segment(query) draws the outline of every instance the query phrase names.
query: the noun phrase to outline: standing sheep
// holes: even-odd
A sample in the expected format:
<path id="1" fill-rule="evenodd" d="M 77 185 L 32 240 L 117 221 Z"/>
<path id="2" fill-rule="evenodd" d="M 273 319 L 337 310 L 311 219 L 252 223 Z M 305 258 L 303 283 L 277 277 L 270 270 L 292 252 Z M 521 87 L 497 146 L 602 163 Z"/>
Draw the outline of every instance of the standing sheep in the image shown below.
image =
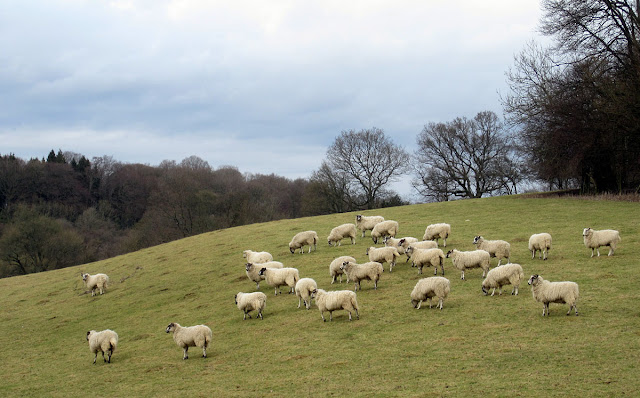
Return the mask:
<path id="1" fill-rule="evenodd" d="M 340 276 L 340 284 L 342 281 L 342 276 L 345 272 L 340 268 L 344 262 L 356 262 L 356 259 L 350 256 L 340 256 L 332 261 L 329 266 L 329 271 L 332 278 L 331 285 L 335 282 L 337 276 Z M 348 275 L 347 277 L 347 283 L 349 282 Z"/>
<path id="2" fill-rule="evenodd" d="M 594 230 L 590 228 L 584 228 L 583 233 L 584 243 L 586 247 L 592 249 L 591 257 L 594 257 L 594 250 L 597 250 L 597 255 L 600 256 L 599 247 L 602 246 L 609 246 L 610 250 L 609 251 L 608 256 L 612 256 L 618 244 L 621 240 L 618 230 Z"/>
<path id="3" fill-rule="evenodd" d="M 446 247 L 446 240 L 449 236 L 451 232 L 451 228 L 449 224 L 443 223 L 434 224 L 428 225 L 425 231 L 423 238 L 424 241 L 430 240 L 434 240 L 437 242 L 439 238 L 443 238 L 443 246 Z"/>
<path id="4" fill-rule="evenodd" d="M 100 294 L 102 295 L 106 289 L 109 282 L 109 278 L 106 274 L 100 273 L 93 275 L 86 273 L 81 273 L 82 279 L 86 286 L 91 291 L 91 295 L 94 296 L 95 294 L 95 288 L 99 289 Z"/>
<path id="5" fill-rule="evenodd" d="M 371 233 L 372 241 L 373 239 L 374 244 L 377 244 L 378 239 L 388 236 L 395 237 L 398 232 L 399 226 L 397 221 L 390 220 L 386 220 L 375 225 Z"/>
<path id="6" fill-rule="evenodd" d="M 389 247 L 389 246 L 397 248 L 399 254 L 405 254 L 405 251 L 409 244 L 418 242 L 418 239 L 413 237 L 395 238 L 388 236 L 383 239 L 383 241 L 385 246 Z M 437 247 L 437 243 L 436 245 L 433 247 Z"/>
<path id="7" fill-rule="evenodd" d="M 348 223 L 347 224 L 343 224 L 332 229 L 328 237 L 328 242 L 329 246 L 331 246 L 336 243 L 338 244 L 335 246 L 341 246 L 341 239 L 349 237 L 352 245 L 356 243 L 356 225 Z"/>
<path id="8" fill-rule="evenodd" d="M 295 293 L 299 300 L 298 307 L 299 309 L 301 305 L 301 301 L 304 301 L 305 306 L 308 311 L 311 304 L 311 293 L 317 288 L 317 284 L 314 279 L 308 278 L 302 278 L 296 283 L 295 288 Z"/>
<path id="9" fill-rule="evenodd" d="M 199 325 L 188 327 L 183 327 L 177 323 L 171 322 L 166 329 L 166 333 L 173 333 L 173 338 L 177 345 L 183 348 L 183 360 L 188 359 L 188 348 L 197 346 L 203 348 L 203 358 L 207 358 L 206 350 L 212 339 L 212 331 L 207 325 Z"/>
<path id="10" fill-rule="evenodd" d="M 407 252 L 407 248 L 410 246 L 413 246 L 413 249 L 427 249 L 438 248 L 438 245 L 436 241 L 432 241 L 430 240 L 426 241 L 422 241 L 410 242 L 404 239 L 407 238 L 402 238 L 399 243 L 403 249 L 407 257 L 405 263 L 409 261 L 411 257 L 411 253 Z"/>
<path id="11" fill-rule="evenodd" d="M 452 259 L 452 262 L 455 268 L 461 271 L 461 279 L 465 281 L 465 269 L 480 268 L 484 271 L 482 275 L 484 278 L 490 267 L 490 255 L 487 251 L 479 249 L 474 251 L 459 251 L 454 249 L 449 251 L 448 250 L 446 257 Z"/>
<path id="12" fill-rule="evenodd" d="M 362 238 L 366 237 L 365 236 L 365 231 L 373 229 L 375 225 L 386 220 L 381 216 L 370 216 L 356 215 L 356 227 L 362 231 Z"/>
<path id="13" fill-rule="evenodd" d="M 263 263 L 271 261 L 273 261 L 273 258 L 271 254 L 267 252 L 263 251 L 264 252 L 255 252 L 251 250 L 244 250 L 243 253 L 243 257 L 247 259 L 246 261 L 249 263 Z"/>
<path id="14" fill-rule="evenodd" d="M 550 234 L 546 233 L 540 233 L 531 235 L 528 245 L 529 250 L 532 254 L 532 259 L 534 259 L 536 251 L 540 250 L 540 258 L 547 261 L 547 255 L 549 250 L 551 250 L 552 238 Z"/>
<path id="15" fill-rule="evenodd" d="M 423 267 L 426 265 L 427 267 L 434 266 L 434 275 L 437 275 L 437 268 L 439 265 L 443 276 L 444 274 L 444 260 L 445 256 L 442 250 L 438 248 L 426 249 L 417 249 L 412 245 L 410 245 L 405 252 L 411 256 L 412 262 L 414 266 L 418 267 L 419 271 L 418 274 L 422 274 Z"/>
<path id="16" fill-rule="evenodd" d="M 294 289 L 297 282 L 300 279 L 298 270 L 295 268 L 284 268 L 280 269 L 276 268 L 262 268 L 259 273 L 260 276 L 264 276 L 266 283 L 273 287 L 276 295 L 280 292 L 280 286 L 286 286 L 290 287 L 289 294 L 294 293 Z"/>
<path id="17" fill-rule="evenodd" d="M 432 308 L 432 298 L 436 297 L 440 300 L 436 308 L 443 309 L 443 302 L 450 292 L 450 282 L 447 278 L 435 276 L 433 277 L 423 278 L 418 281 L 411 293 L 411 302 L 415 309 L 420 309 L 421 305 L 424 300 L 429 300 L 429 308 Z"/>
<path id="18" fill-rule="evenodd" d="M 495 290 L 497 287 L 499 291 L 499 295 L 501 295 L 502 286 L 510 284 L 513 286 L 512 295 L 518 295 L 520 282 L 524 279 L 524 273 L 522 268 L 519 264 L 511 263 L 494 268 L 487 273 L 486 277 L 482 283 L 482 290 L 484 295 L 488 295 L 488 289 L 494 288 L 491 296 L 494 296 Z"/>
<path id="19" fill-rule="evenodd" d="M 306 231 L 298 233 L 294 236 L 289 244 L 290 253 L 294 254 L 297 249 L 301 250 L 301 254 L 305 253 L 304 252 L 303 246 L 309 245 L 309 253 L 311 252 L 311 248 L 313 245 L 314 252 L 317 248 L 317 243 L 319 239 L 317 233 L 314 231 Z"/>
<path id="20" fill-rule="evenodd" d="M 110 363 L 111 357 L 117 346 L 118 341 L 118 337 L 117 333 L 109 329 L 98 332 L 92 330 L 87 332 L 86 338 L 89 344 L 90 351 L 95 354 L 93 364 L 96 364 L 97 353 L 101 352 L 103 357 L 103 361 Z M 108 362 L 105 358 L 105 351 L 108 355 Z"/>
<path id="21" fill-rule="evenodd" d="M 575 310 L 576 317 L 578 314 L 576 303 L 579 297 L 579 289 L 577 283 L 568 281 L 562 282 L 552 282 L 545 280 L 537 274 L 531 276 L 527 283 L 532 286 L 532 292 L 534 300 L 543 303 L 543 316 L 549 315 L 549 303 L 565 303 L 569 305 L 569 310 L 566 315 L 570 315 L 571 309 Z"/>
<path id="22" fill-rule="evenodd" d="M 361 289 L 360 281 L 365 280 L 369 280 L 374 282 L 374 290 L 377 290 L 377 283 L 383 272 L 383 267 L 381 263 L 377 262 L 368 262 L 363 264 L 359 264 L 349 261 L 342 264 L 341 269 L 348 275 L 348 279 L 355 282 L 355 291 Z"/>
<path id="23" fill-rule="evenodd" d="M 389 272 L 392 272 L 392 268 L 396 265 L 396 260 L 400 255 L 395 247 L 383 247 L 379 248 L 373 247 L 369 247 L 365 254 L 368 255 L 370 261 L 373 262 L 385 263 L 386 262 L 390 264 L 390 268 Z"/>
<path id="24" fill-rule="evenodd" d="M 254 310 L 257 311 L 257 315 L 262 321 L 263 317 L 262 313 L 266 305 L 267 295 L 261 292 L 246 293 L 242 292 L 238 292 L 235 296 L 235 303 L 240 310 L 244 312 L 243 320 L 246 320 L 247 314 L 251 318 L 250 312 Z"/>
<path id="25" fill-rule="evenodd" d="M 349 312 L 349 321 L 352 321 L 352 311 L 355 311 L 357 320 L 359 317 L 359 306 L 358 308 L 356 293 L 348 290 L 334 291 L 328 292 L 322 289 L 315 289 L 311 294 L 311 298 L 315 300 L 317 306 L 320 311 L 323 322 L 327 322 L 323 315 L 325 311 L 329 311 L 330 315 L 330 321 L 332 321 L 332 312 L 336 310 L 341 310 L 343 309 Z"/>
<path id="26" fill-rule="evenodd" d="M 506 258 L 508 264 L 510 261 L 510 244 L 503 240 L 486 240 L 481 236 L 476 236 L 474 239 L 473 244 L 477 245 L 477 248 L 488 252 L 491 255 L 489 256 L 498 258 L 498 266 L 500 266 L 502 258 Z"/>
<path id="27" fill-rule="evenodd" d="M 256 282 L 256 289 L 259 289 L 259 282 L 265 278 L 259 274 L 259 273 L 262 268 L 283 268 L 283 264 L 281 262 L 273 261 L 267 261 L 269 262 L 255 264 L 251 263 L 247 263 L 245 266 L 247 277 L 252 281 Z"/>

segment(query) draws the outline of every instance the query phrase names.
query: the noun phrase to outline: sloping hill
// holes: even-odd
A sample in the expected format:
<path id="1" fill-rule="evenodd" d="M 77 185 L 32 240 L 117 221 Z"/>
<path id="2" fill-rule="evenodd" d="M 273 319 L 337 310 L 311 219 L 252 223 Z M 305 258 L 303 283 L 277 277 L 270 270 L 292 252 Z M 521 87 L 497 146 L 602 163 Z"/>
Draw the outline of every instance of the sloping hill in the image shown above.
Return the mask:
<path id="1" fill-rule="evenodd" d="M 550 280 L 573 280 L 580 284 L 579 316 L 565 316 L 567 305 L 551 304 L 551 317 L 542 318 L 542 304 L 534 302 L 525 281 L 518 296 L 483 297 L 480 270 L 467 271 L 465 282 L 447 259 L 444 268 L 453 288 L 443 310 L 411 308 L 409 295 L 417 280 L 433 274 L 430 268 L 420 277 L 415 269 L 401 262 L 391 274 L 385 271 L 376 292 L 367 281 L 358 295 L 362 318 L 349 322 L 344 311 L 334 313 L 334 322 L 323 323 L 315 305 L 308 311 L 298 308 L 294 295 L 273 296 L 273 290 L 263 282 L 260 290 L 269 295 L 263 320 L 242 320 L 242 313 L 234 306 L 234 293 L 253 291 L 256 285 L 245 277 L 242 250 L 269 250 L 275 259 L 300 270 L 301 277 L 312 277 L 325 289 L 353 289 L 353 284 L 330 285 L 328 265 L 338 255 L 352 255 L 363 262 L 371 238 L 358 238 L 356 246 L 328 247 L 325 238 L 333 226 L 354 221 L 355 213 L 270 222 L 212 232 L 96 263 L 61 270 L 0 280 L 0 396 L 172 396 L 183 393 L 195 396 L 410 396 L 547 395 L 617 396 L 639 392 L 640 332 L 638 276 L 640 207 L 637 203 L 516 197 L 507 197 L 388 208 L 363 214 L 377 214 L 400 222 L 400 236 L 421 237 L 427 224 L 446 221 L 453 226 L 448 248 L 471 250 L 474 235 L 511 241 L 513 262 L 522 264 L 527 278 L 535 272 Z M 164 331 L 171 321 L 187 326 L 205 322 L 213 331 L 214 341 L 205 360 L 192 347 L 189 361 L 182 361 L 182 351 Z M 581 230 L 588 226 L 597 229 L 618 228 L 622 241 L 614 257 L 592 258 L 582 242 Z M 87 330 L 113 328 L 121 338 L 111 364 L 103 364 L 101 359 L 94 365 L 85 338 Z M 291 255 L 287 245 L 295 232 L 316 229 L 321 239 L 317 252 Z M 104 296 L 85 295 L 79 272 L 107 272 L 112 284 Z M 548 261 L 532 260 L 527 248 L 529 235 L 548 231 L 554 238 Z"/>

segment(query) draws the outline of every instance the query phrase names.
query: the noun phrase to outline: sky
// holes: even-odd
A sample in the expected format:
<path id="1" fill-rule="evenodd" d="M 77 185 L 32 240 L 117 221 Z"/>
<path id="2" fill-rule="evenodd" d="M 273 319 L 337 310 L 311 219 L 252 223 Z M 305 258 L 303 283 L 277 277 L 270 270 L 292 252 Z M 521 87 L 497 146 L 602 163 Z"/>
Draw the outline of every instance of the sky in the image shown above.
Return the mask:
<path id="1" fill-rule="evenodd" d="M 444 122 L 463 116 L 471 118 L 481 111 L 490 110 L 502 117 L 500 95 L 509 92 L 504 75 L 526 43 L 540 38 L 537 28 L 541 13 L 539 0 L 390 0 L 256 1 L 174 0 L 3 0 L 0 4 L 0 155 L 12 153 L 23 159 L 46 157 L 51 149 L 80 153 L 90 159 L 107 155 L 121 162 L 157 165 L 164 160 L 179 161 L 195 154 L 215 168 L 229 164 L 246 173 L 274 174 L 290 178 L 307 178 L 319 167 L 329 147 L 341 131 L 379 128 L 395 143 L 413 153 L 417 135 L 429 122 Z M 391 187 L 403 196 L 412 195 L 408 175 Z"/>

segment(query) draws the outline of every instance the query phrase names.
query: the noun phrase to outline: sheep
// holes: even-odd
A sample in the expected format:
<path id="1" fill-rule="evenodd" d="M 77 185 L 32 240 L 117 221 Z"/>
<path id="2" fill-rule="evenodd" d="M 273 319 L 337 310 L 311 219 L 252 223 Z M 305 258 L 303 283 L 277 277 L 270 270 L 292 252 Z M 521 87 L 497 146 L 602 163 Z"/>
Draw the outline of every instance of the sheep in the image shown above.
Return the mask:
<path id="1" fill-rule="evenodd" d="M 618 230 L 594 230 L 590 228 L 584 228 L 583 233 L 584 243 L 586 247 L 592 249 L 591 257 L 594 257 L 594 250 L 597 250 L 598 257 L 600 256 L 599 247 L 602 246 L 609 246 L 610 250 L 609 251 L 608 256 L 612 256 L 618 244 L 621 240 Z"/>
<path id="2" fill-rule="evenodd" d="M 301 305 L 301 301 L 303 301 L 308 311 L 311 305 L 311 301 L 310 297 L 313 290 L 317 289 L 317 284 L 314 279 L 308 278 L 302 278 L 296 283 L 295 288 L 295 293 L 299 300 L 298 307 L 299 309 Z"/>
<path id="3" fill-rule="evenodd" d="M 399 243 L 403 249 L 407 257 L 405 263 L 409 261 L 412 255 L 405 250 L 411 245 L 415 249 L 425 249 L 438 248 L 438 245 L 436 241 L 432 241 L 430 240 L 426 241 L 422 241 L 410 242 L 406 240 L 408 238 L 402 238 Z"/>
<path id="4" fill-rule="evenodd" d="M 235 296 L 235 303 L 239 310 L 243 311 L 244 315 L 242 320 L 246 320 L 247 314 L 251 318 L 250 312 L 254 310 L 257 311 L 257 315 L 262 321 L 263 317 L 262 313 L 266 305 L 267 295 L 261 292 L 246 293 L 242 292 L 238 292 Z"/>
<path id="5" fill-rule="evenodd" d="M 366 237 L 365 236 L 365 231 L 373 229 L 375 225 L 386 220 L 381 216 L 370 216 L 356 215 L 356 227 L 362 231 L 362 238 Z"/>
<path id="6" fill-rule="evenodd" d="M 371 235 L 374 244 L 377 244 L 378 239 L 382 237 L 388 236 L 395 237 L 399 229 L 399 225 L 397 221 L 390 220 L 386 220 L 376 224 L 372 230 Z"/>
<path id="7" fill-rule="evenodd" d="M 247 259 L 246 261 L 249 263 L 263 263 L 271 261 L 273 261 L 273 256 L 269 253 L 264 251 L 262 252 L 257 252 L 250 250 L 244 250 L 243 253 L 243 257 Z"/>
<path id="8" fill-rule="evenodd" d="M 499 291 L 499 295 L 501 295 L 502 286 L 510 284 L 513 286 L 511 294 L 514 295 L 518 295 L 520 282 L 524 279 L 524 273 L 521 265 L 514 263 L 509 263 L 495 268 L 489 271 L 482 283 L 482 290 L 484 295 L 488 295 L 488 289 L 493 288 L 492 296 L 494 296 L 495 290 L 497 287 Z"/>
<path id="9" fill-rule="evenodd" d="M 173 338 L 177 345 L 183 348 L 183 360 L 188 360 L 188 348 L 197 346 L 202 348 L 203 352 L 203 358 L 207 358 L 206 350 L 212 339 L 212 331 L 207 325 L 199 325 L 188 327 L 182 327 L 180 324 L 172 322 L 166 327 L 166 333 L 173 333 Z"/>
<path id="10" fill-rule="evenodd" d="M 352 321 L 352 311 L 355 311 L 357 320 L 359 317 L 359 310 L 356 293 L 349 290 L 333 291 L 328 292 L 322 289 L 316 289 L 311 292 L 311 298 L 315 300 L 317 306 L 320 311 L 323 322 L 327 322 L 324 316 L 324 311 L 329 311 L 330 315 L 330 321 L 332 321 L 332 311 L 344 309 L 349 312 L 349 321 Z"/>
<path id="11" fill-rule="evenodd" d="M 304 252 L 303 246 L 309 245 L 309 254 L 311 251 L 311 245 L 315 251 L 317 248 L 317 243 L 319 239 L 317 233 L 314 231 L 306 231 L 298 233 L 294 236 L 289 244 L 290 253 L 294 254 L 297 249 L 301 249 L 300 253 L 303 254 Z"/>
<path id="12" fill-rule="evenodd" d="M 284 267 L 281 262 L 273 261 L 257 264 L 249 263 L 248 262 L 245 266 L 247 277 L 252 281 L 256 282 L 256 289 L 259 289 L 259 282 L 265 278 L 258 273 L 263 268 L 282 268 Z"/>
<path id="13" fill-rule="evenodd" d="M 337 246 L 341 246 L 341 239 L 349 237 L 352 245 L 356 243 L 356 225 L 349 223 L 343 224 L 332 229 L 328 237 L 328 243 L 330 247 L 335 243 L 337 243 Z"/>
<path id="14" fill-rule="evenodd" d="M 329 271 L 332 278 L 332 285 L 335 281 L 337 276 L 340 276 L 340 283 L 342 283 L 342 276 L 345 272 L 340 268 L 344 262 L 356 262 L 356 259 L 350 256 L 340 256 L 332 261 L 329 266 Z M 350 281 L 347 275 L 347 283 Z"/>
<path id="15" fill-rule="evenodd" d="M 398 251 L 395 247 L 383 247 L 379 248 L 373 247 L 369 247 L 366 251 L 365 255 L 368 255 L 370 261 L 373 262 L 385 263 L 385 262 L 389 263 L 390 267 L 389 272 L 392 272 L 392 268 L 396 265 L 396 260 L 400 255 Z"/>
<path id="16" fill-rule="evenodd" d="M 344 261 L 341 268 L 347 275 L 350 280 L 355 282 L 355 291 L 361 289 L 360 281 L 365 280 L 370 280 L 374 282 L 374 290 L 377 290 L 377 283 L 383 272 L 383 267 L 381 263 L 377 262 L 370 262 L 359 264 L 349 261 Z"/>
<path id="17" fill-rule="evenodd" d="M 399 254 L 405 254 L 405 251 L 409 244 L 418 242 L 419 240 L 413 237 L 406 237 L 398 239 L 388 236 L 383 239 L 384 245 L 388 247 L 391 246 L 397 249 Z M 437 245 L 433 247 L 437 247 Z"/>
<path id="18" fill-rule="evenodd" d="M 472 251 L 459 251 L 455 249 L 448 251 L 446 257 L 452 259 L 452 262 L 455 268 L 461 271 L 461 279 L 465 281 L 465 269 L 480 268 L 484 271 L 483 272 L 482 276 L 485 277 L 490 268 L 490 260 L 491 256 L 490 253 L 485 250 L 480 249 Z"/>
<path id="19" fill-rule="evenodd" d="M 449 224 L 443 223 L 439 223 L 435 224 L 427 225 L 423 239 L 425 241 L 430 240 L 434 240 L 437 242 L 439 238 L 443 238 L 443 246 L 446 247 L 446 240 L 449 236 L 451 232 L 451 228 Z"/>
<path id="20" fill-rule="evenodd" d="M 411 294 L 411 303 L 416 309 L 420 309 L 421 305 L 424 300 L 429 300 L 429 308 L 432 308 L 432 298 L 436 297 L 440 300 L 436 308 L 442 309 L 444 300 L 448 295 L 450 291 L 450 282 L 447 278 L 435 276 L 421 279 L 417 282 Z"/>
<path id="21" fill-rule="evenodd" d="M 445 256 L 442 250 L 437 248 L 427 249 L 421 249 L 415 248 L 412 244 L 407 248 L 406 252 L 411 255 L 413 265 L 418 267 L 419 273 L 417 274 L 422 274 L 423 266 L 434 266 L 435 270 L 433 275 L 437 275 L 437 268 L 439 264 L 443 276 L 444 274 L 444 260 Z"/>
<path id="22" fill-rule="evenodd" d="M 82 279 L 86 286 L 91 291 L 91 295 L 94 296 L 96 292 L 95 293 L 95 289 L 98 288 L 101 295 L 103 294 L 106 289 L 109 282 L 109 278 L 106 274 L 100 273 L 93 275 L 86 273 L 81 273 Z"/>
<path id="23" fill-rule="evenodd" d="M 576 302 L 579 297 L 579 289 L 577 283 L 568 281 L 562 282 L 552 282 L 545 280 L 540 276 L 536 274 L 537 275 L 532 275 L 528 281 L 528 284 L 532 286 L 532 293 L 534 300 L 543 303 L 543 316 L 549 315 L 549 303 L 565 303 L 569 305 L 569 310 L 566 315 L 570 315 L 572 307 L 575 311 L 575 315 L 578 316 L 578 311 L 576 306 Z"/>
<path id="24" fill-rule="evenodd" d="M 287 285 L 290 289 L 289 294 L 293 293 L 295 285 L 299 279 L 299 271 L 295 268 L 284 268 L 280 269 L 276 268 L 269 268 L 263 267 L 259 273 L 260 276 L 264 276 L 266 281 L 269 285 L 274 287 L 275 295 L 277 295 L 280 291 L 280 286 Z"/>
<path id="25" fill-rule="evenodd" d="M 477 248 L 489 252 L 490 256 L 498 258 L 498 266 L 500 266 L 502 258 L 506 258 L 508 264 L 510 261 L 510 244 L 503 240 L 486 240 L 481 236 L 476 236 L 474 239 L 473 244 L 477 245 Z"/>
<path id="26" fill-rule="evenodd" d="M 109 329 L 98 332 L 94 330 L 88 331 L 86 335 L 90 350 L 94 355 L 93 364 L 96 364 L 97 353 L 101 352 L 103 357 L 103 361 L 110 363 L 113 353 L 117 347 L 118 339 L 117 333 Z M 108 355 L 108 360 L 105 360 L 105 351 Z"/>
<path id="27" fill-rule="evenodd" d="M 532 254 L 532 259 L 534 259 L 536 251 L 540 250 L 540 259 L 547 260 L 548 251 L 551 250 L 552 238 L 550 234 L 546 233 L 540 233 L 531 235 L 528 245 L 529 250 Z"/>

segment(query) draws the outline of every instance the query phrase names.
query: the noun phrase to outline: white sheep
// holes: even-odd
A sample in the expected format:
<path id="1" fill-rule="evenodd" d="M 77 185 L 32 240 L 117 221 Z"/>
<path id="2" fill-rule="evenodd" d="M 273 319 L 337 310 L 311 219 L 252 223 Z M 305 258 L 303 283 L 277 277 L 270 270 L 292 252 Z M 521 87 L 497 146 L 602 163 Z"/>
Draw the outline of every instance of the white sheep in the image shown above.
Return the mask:
<path id="1" fill-rule="evenodd" d="M 417 282 L 411 294 L 411 302 L 415 309 L 420 309 L 421 305 L 424 300 L 429 300 L 429 308 L 432 308 L 432 298 L 436 297 L 440 300 L 436 308 L 442 309 L 444 300 L 448 295 L 450 291 L 450 282 L 447 278 L 435 276 L 421 279 Z"/>
<path id="2" fill-rule="evenodd" d="M 243 320 L 246 320 L 247 314 L 251 319 L 250 311 L 257 311 L 257 315 L 262 321 L 263 317 L 262 313 L 266 305 L 267 295 L 261 292 L 254 292 L 250 293 L 238 292 L 235 296 L 235 303 L 240 310 L 244 312 Z"/>
<path id="3" fill-rule="evenodd" d="M 591 257 L 594 257 L 594 250 L 597 250 L 597 255 L 600 256 L 599 247 L 604 246 L 609 246 L 610 250 L 609 251 L 608 256 L 612 256 L 618 244 L 621 240 L 618 230 L 594 230 L 590 228 L 584 228 L 583 233 L 584 243 L 586 247 L 592 249 Z"/>
<path id="4" fill-rule="evenodd" d="M 531 235 L 528 245 L 529 250 L 532 254 L 532 259 L 534 259 L 536 251 L 540 250 L 540 259 L 547 260 L 548 251 L 552 249 L 552 238 L 550 234 L 546 233 L 539 233 Z"/>
<path id="5" fill-rule="evenodd" d="M 407 252 L 407 248 L 412 245 L 416 249 L 425 249 L 438 248 L 438 245 L 436 241 L 429 240 L 427 241 L 422 241 L 410 242 L 404 239 L 407 238 L 402 238 L 399 242 L 403 250 L 407 257 L 405 263 L 409 261 L 411 257 L 411 254 Z"/>
<path id="6" fill-rule="evenodd" d="M 524 273 L 521 265 L 514 263 L 510 263 L 495 268 L 489 271 L 482 283 L 482 290 L 485 296 L 488 294 L 488 289 L 494 288 L 491 296 L 493 296 L 497 287 L 499 291 L 499 295 L 501 295 L 502 286 L 510 284 L 513 286 L 511 294 L 514 295 L 518 295 L 519 286 L 524 277 Z"/>
<path id="7" fill-rule="evenodd" d="M 398 251 L 395 247 L 383 247 L 379 248 L 373 247 L 369 247 L 365 254 L 368 255 L 370 261 L 373 262 L 385 263 L 385 262 L 389 263 L 390 267 L 389 272 L 391 272 L 396 263 L 396 260 L 400 255 Z"/>
<path id="8" fill-rule="evenodd" d="M 273 261 L 267 261 L 269 262 L 255 264 L 250 262 L 245 265 L 246 273 L 248 278 L 256 283 L 256 289 L 259 289 L 259 282 L 265 278 L 259 274 L 259 273 L 262 268 L 282 268 L 284 267 L 281 262 Z"/>
<path id="9" fill-rule="evenodd" d="M 344 262 L 356 262 L 356 259 L 350 256 L 340 256 L 332 261 L 329 266 L 329 270 L 332 280 L 331 285 L 335 282 L 337 276 L 341 277 L 340 278 L 339 282 L 342 283 L 342 276 L 345 272 L 340 268 Z M 349 282 L 348 275 L 347 277 L 347 283 Z"/>
<path id="10" fill-rule="evenodd" d="M 277 295 L 280 291 L 280 286 L 287 285 L 290 289 L 289 294 L 293 293 L 296 284 L 299 279 L 299 271 L 295 268 L 284 268 L 280 269 L 276 268 L 264 268 L 264 267 L 260 270 L 259 275 L 265 277 L 265 281 L 271 286 L 274 287 L 275 295 Z"/>
<path id="11" fill-rule="evenodd" d="M 311 294 L 313 290 L 317 289 L 317 284 L 314 279 L 308 278 L 302 278 L 295 284 L 295 293 L 299 300 L 298 307 L 299 309 L 301 305 L 301 301 L 304 301 L 305 306 L 307 310 L 311 307 Z"/>
<path id="12" fill-rule="evenodd" d="M 386 220 L 381 216 L 370 216 L 356 215 L 356 227 L 362 231 L 362 237 L 365 238 L 365 231 L 373 229 L 375 225 Z"/>
<path id="13" fill-rule="evenodd" d="M 454 249 L 449 251 L 448 250 L 446 257 L 452 259 L 452 262 L 455 268 L 461 271 L 461 279 L 465 281 L 465 269 L 480 268 L 484 271 L 483 272 L 482 276 L 485 277 L 490 268 L 490 253 L 484 250 L 480 249 L 472 251 L 459 251 Z"/>
<path id="14" fill-rule="evenodd" d="M 243 250 L 243 257 L 246 258 L 248 263 L 263 263 L 273 261 L 273 256 L 268 252 L 263 251 L 261 252 L 257 252 L 250 250 Z"/>
<path id="15" fill-rule="evenodd" d="M 104 294 L 109 282 L 109 278 L 106 274 L 100 273 L 93 275 L 86 273 L 81 273 L 82 278 L 87 288 L 91 290 L 91 295 L 94 296 L 95 294 L 95 288 L 99 289 L 100 295 Z"/>
<path id="16" fill-rule="evenodd" d="M 486 240 L 481 236 L 476 236 L 474 239 L 473 244 L 477 245 L 477 248 L 483 250 L 487 251 L 491 257 L 495 257 L 499 260 L 497 265 L 500 266 L 502 258 L 506 258 L 508 264 L 510 261 L 510 244 L 503 240 Z"/>
<path id="17" fill-rule="evenodd" d="M 202 348 L 203 352 L 203 358 L 207 358 L 206 350 L 212 339 L 212 331 L 207 325 L 199 325 L 188 327 L 182 327 L 180 324 L 171 322 L 166 329 L 166 333 L 173 333 L 173 338 L 177 345 L 183 348 L 183 360 L 188 359 L 188 348 L 197 346 Z"/>
<path id="18" fill-rule="evenodd" d="M 356 243 L 356 225 L 349 223 L 343 224 L 332 229 L 328 237 L 328 243 L 330 247 L 337 242 L 337 246 L 341 246 L 341 240 L 347 237 L 351 239 L 351 243 L 352 245 Z"/>
<path id="19" fill-rule="evenodd" d="M 579 289 L 577 283 L 568 281 L 562 282 L 552 282 L 545 280 L 540 275 L 532 275 L 528 281 L 528 284 L 532 286 L 532 293 L 534 300 L 543 303 L 543 316 L 549 315 L 549 303 L 565 303 L 569 305 L 569 310 L 566 315 L 570 315 L 572 307 L 575 311 L 576 317 L 578 314 L 576 303 L 579 297 Z"/>
<path id="20" fill-rule="evenodd" d="M 451 226 L 446 223 L 436 223 L 438 224 L 433 224 L 426 226 L 425 233 L 422 239 L 426 241 L 429 240 L 434 240 L 437 242 L 441 237 L 443 240 L 443 246 L 446 247 L 446 240 L 449 236 L 451 232 Z"/>
<path id="21" fill-rule="evenodd" d="M 378 239 L 388 236 L 395 237 L 399 229 L 399 225 L 397 221 L 391 220 L 387 220 L 379 223 L 375 225 L 371 232 L 371 236 L 374 243 L 377 243 Z"/>
<path id="22" fill-rule="evenodd" d="M 317 248 L 317 243 L 319 239 L 317 233 L 314 231 L 305 231 L 299 233 L 294 236 L 289 244 L 289 248 L 292 255 L 298 248 L 302 251 L 299 253 L 303 254 L 304 252 L 303 246 L 308 245 L 310 254 L 312 246 L 315 251 Z"/>
<path id="23" fill-rule="evenodd" d="M 418 242 L 419 240 L 413 237 L 395 238 L 388 236 L 383 239 L 384 245 L 388 247 L 391 246 L 397 249 L 399 254 L 405 254 L 405 251 L 409 244 Z M 437 245 L 433 247 L 437 247 Z"/>
<path id="24" fill-rule="evenodd" d="M 117 333 L 109 329 L 98 332 L 94 330 L 88 331 L 86 337 L 91 352 L 94 353 L 94 359 L 93 364 L 96 364 L 97 353 L 101 352 L 103 357 L 103 361 L 110 363 L 111 357 L 117 346 L 118 341 L 118 337 Z M 108 362 L 105 358 L 105 353 L 108 353 Z"/>
<path id="25" fill-rule="evenodd" d="M 325 311 L 329 311 L 330 315 L 330 321 L 332 321 L 332 312 L 336 310 L 341 310 L 343 309 L 349 312 L 349 321 L 352 321 L 352 311 L 355 311 L 357 320 L 359 317 L 359 310 L 356 293 L 348 290 L 334 291 L 328 292 L 322 289 L 315 289 L 311 294 L 311 298 L 315 300 L 317 306 L 321 313 L 321 316 L 324 323 L 326 320 L 323 315 Z"/>
<path id="26" fill-rule="evenodd" d="M 349 261 L 342 263 L 341 268 L 347 275 L 350 280 L 355 282 L 355 291 L 361 289 L 360 281 L 365 280 L 369 280 L 374 282 L 374 290 L 377 290 L 377 284 L 383 272 L 383 267 L 381 263 L 377 262 L 370 262 L 359 264 Z"/>
<path id="27" fill-rule="evenodd" d="M 437 268 L 439 265 L 443 276 L 444 274 L 444 260 L 445 256 L 442 250 L 438 248 L 426 249 L 421 249 L 415 248 L 411 244 L 406 251 L 411 257 L 412 262 L 413 266 L 418 267 L 419 273 L 417 274 L 422 274 L 423 267 L 425 266 L 429 267 L 434 265 L 434 275 L 437 275 Z"/>

